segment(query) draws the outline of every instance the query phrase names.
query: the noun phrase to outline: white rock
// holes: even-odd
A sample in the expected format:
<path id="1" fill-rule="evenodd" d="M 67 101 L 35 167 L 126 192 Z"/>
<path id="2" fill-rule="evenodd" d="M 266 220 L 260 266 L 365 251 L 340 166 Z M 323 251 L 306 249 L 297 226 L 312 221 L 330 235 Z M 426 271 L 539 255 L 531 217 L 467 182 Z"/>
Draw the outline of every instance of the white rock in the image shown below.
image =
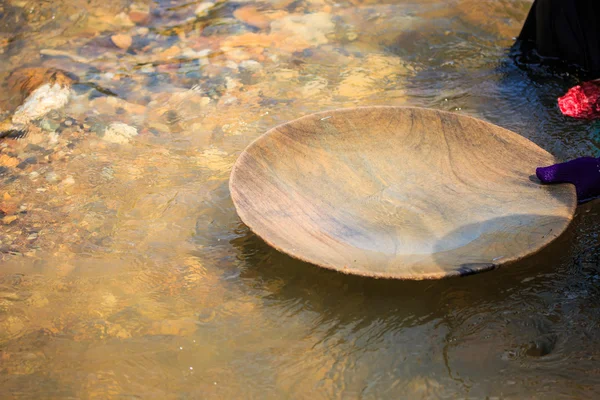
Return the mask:
<path id="1" fill-rule="evenodd" d="M 228 90 L 230 90 L 235 89 L 238 85 L 238 84 L 234 79 L 230 77 L 226 77 L 225 80 L 225 85 Z"/>
<path id="2" fill-rule="evenodd" d="M 247 70 L 253 72 L 257 72 L 261 70 L 262 69 L 262 65 L 258 62 L 254 60 L 245 60 L 240 63 L 239 68 Z"/>
<path id="3" fill-rule="evenodd" d="M 208 56 L 212 53 L 212 49 L 205 49 L 198 51 L 196 51 L 190 48 L 187 48 L 182 51 L 182 55 L 186 58 L 193 59 L 208 58 Z"/>
<path id="4" fill-rule="evenodd" d="M 105 129 L 102 139 L 108 142 L 119 144 L 125 144 L 129 142 L 133 136 L 139 135 L 136 128 L 126 124 L 122 123 L 113 123 Z"/>
<path id="5" fill-rule="evenodd" d="M 331 19 L 331 14 L 323 12 L 301 15 L 289 15 L 283 18 L 276 20 L 271 23 L 271 33 L 283 33 L 301 38 L 313 46 L 317 46 L 328 42 L 326 35 L 334 32 L 335 26 Z"/>
<path id="6" fill-rule="evenodd" d="M 120 12 L 122 13 L 117 14 L 114 19 L 113 22 L 114 22 L 119 25 L 125 27 L 134 27 L 135 25 L 131 20 L 128 15 L 124 12 Z"/>
<path id="7" fill-rule="evenodd" d="M 17 108 L 11 120 L 15 124 L 26 124 L 42 117 L 53 110 L 62 109 L 69 101 L 72 91 L 70 87 L 64 86 L 56 83 L 52 85 L 48 84 L 42 85 L 36 89 L 28 96 L 23 104 Z"/>
<path id="8" fill-rule="evenodd" d="M 225 64 L 225 66 L 229 68 L 234 70 L 238 69 L 238 64 L 231 60 L 228 60 Z"/>
<path id="9" fill-rule="evenodd" d="M 52 183 L 58 181 L 59 177 L 55 172 L 50 172 L 45 175 L 46 181 L 47 181 Z"/>
<path id="10" fill-rule="evenodd" d="M 211 8 L 216 4 L 212 2 L 204 2 L 199 4 L 195 10 L 196 17 L 197 16 L 201 16 L 206 15 Z"/>
<path id="11" fill-rule="evenodd" d="M 74 178 L 70 175 L 61 182 L 61 185 L 69 186 L 75 184 L 75 182 Z"/>

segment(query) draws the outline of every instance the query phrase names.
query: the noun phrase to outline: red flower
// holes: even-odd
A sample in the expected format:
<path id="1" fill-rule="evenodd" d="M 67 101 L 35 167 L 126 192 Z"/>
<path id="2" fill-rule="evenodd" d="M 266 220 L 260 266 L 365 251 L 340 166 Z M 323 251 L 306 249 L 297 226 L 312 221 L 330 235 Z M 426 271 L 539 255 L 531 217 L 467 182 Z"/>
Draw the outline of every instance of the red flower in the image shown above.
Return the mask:
<path id="1" fill-rule="evenodd" d="M 563 114 L 574 118 L 589 119 L 600 118 L 600 82 L 594 81 L 588 81 L 590 82 L 585 82 L 572 88 L 562 97 L 558 98 L 558 104 L 560 109 Z"/>

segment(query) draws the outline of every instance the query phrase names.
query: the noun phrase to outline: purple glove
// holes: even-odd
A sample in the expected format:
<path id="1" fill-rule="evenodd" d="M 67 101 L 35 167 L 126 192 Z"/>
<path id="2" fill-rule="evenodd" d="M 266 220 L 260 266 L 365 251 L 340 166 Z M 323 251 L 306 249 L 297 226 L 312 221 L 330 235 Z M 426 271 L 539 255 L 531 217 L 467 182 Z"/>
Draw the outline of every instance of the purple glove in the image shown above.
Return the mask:
<path id="1" fill-rule="evenodd" d="M 578 201 L 580 204 L 588 201 L 600 196 L 600 159 L 589 157 L 582 157 L 567 162 L 545 167 L 536 168 L 536 174 L 542 183 L 548 184 L 565 183 L 570 183 L 575 184 Z"/>

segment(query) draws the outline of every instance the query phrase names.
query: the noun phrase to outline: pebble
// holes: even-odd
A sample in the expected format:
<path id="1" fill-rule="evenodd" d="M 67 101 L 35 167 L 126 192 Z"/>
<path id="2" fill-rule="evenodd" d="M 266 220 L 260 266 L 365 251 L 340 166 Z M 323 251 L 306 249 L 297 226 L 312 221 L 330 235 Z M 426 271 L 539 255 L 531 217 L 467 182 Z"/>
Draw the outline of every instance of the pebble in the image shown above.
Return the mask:
<path id="1" fill-rule="evenodd" d="M 118 24 L 118 26 L 126 27 L 130 27 L 134 26 L 133 22 L 131 20 L 128 15 L 123 12 L 121 12 L 114 17 L 111 22 Z"/>
<path id="2" fill-rule="evenodd" d="M 57 174 L 54 172 L 49 172 L 45 177 L 46 181 L 51 183 L 56 182 L 57 182 L 59 178 Z"/>
<path id="3" fill-rule="evenodd" d="M 225 64 L 226 67 L 231 69 L 233 70 L 237 70 L 239 66 L 240 65 L 232 60 L 227 60 L 227 62 Z"/>
<path id="4" fill-rule="evenodd" d="M 179 47 L 174 45 L 174 46 L 160 52 L 158 55 L 159 60 L 168 60 L 180 55 L 181 51 L 181 47 L 180 49 Z"/>
<path id="5" fill-rule="evenodd" d="M 14 214 L 17 210 L 17 205 L 9 200 L 1 202 L 0 205 L 0 210 L 3 214 L 8 215 Z"/>
<path id="6" fill-rule="evenodd" d="M 34 120 L 41 118 L 51 111 L 63 108 L 68 103 L 71 93 L 71 88 L 57 83 L 52 84 L 48 83 L 42 85 L 33 91 L 23 104 L 17 108 L 12 118 L 12 122 L 19 125 L 26 124 Z"/>
<path id="7" fill-rule="evenodd" d="M 136 128 L 126 124 L 122 123 L 113 123 L 105 129 L 102 139 L 108 142 L 112 143 L 121 144 L 126 144 L 135 136 L 139 134 Z"/>
<path id="8" fill-rule="evenodd" d="M 4 154 L 0 154 L 0 166 L 9 167 L 16 167 L 20 162 L 21 161 L 17 158 L 8 156 L 9 155 Z"/>
<path id="9" fill-rule="evenodd" d="M 104 167 L 101 172 L 101 174 L 105 179 L 110 180 L 114 179 L 114 170 L 111 168 L 113 167 Z"/>
<path id="10" fill-rule="evenodd" d="M 136 33 L 140 36 L 145 36 L 150 32 L 149 28 L 145 27 L 139 27 L 136 31 Z"/>
<path id="11" fill-rule="evenodd" d="M 74 178 L 72 176 L 68 176 L 68 177 L 64 179 L 61 183 L 61 185 L 73 185 L 75 182 Z"/>
<path id="12" fill-rule="evenodd" d="M 256 6 L 252 5 L 248 5 L 237 9 L 234 13 L 234 17 L 239 20 L 249 25 L 255 26 L 260 29 L 264 29 L 268 28 L 272 21 L 282 17 L 288 13 L 281 11 L 274 13 L 266 13 L 258 10 Z"/>
<path id="13" fill-rule="evenodd" d="M 122 49 L 128 49 L 132 44 L 132 37 L 126 34 L 119 34 L 111 36 L 111 40 L 115 46 L 116 46 Z"/>
<path id="14" fill-rule="evenodd" d="M 167 320 L 154 322 L 150 328 L 147 333 L 150 335 L 163 335 L 186 336 L 193 334 L 197 329 L 197 324 L 195 320 L 187 319 L 181 319 L 179 320 Z"/>
<path id="15" fill-rule="evenodd" d="M 112 116 L 118 113 L 119 109 L 124 110 L 131 118 L 142 116 L 146 110 L 145 106 L 129 102 L 118 97 L 112 96 L 103 96 L 95 99 L 90 102 L 91 108 L 101 114 Z"/>
<path id="16" fill-rule="evenodd" d="M 253 72 L 258 72 L 262 69 L 262 65 L 258 62 L 254 60 L 244 60 L 246 61 L 242 61 L 239 65 L 239 68 Z"/>
<path id="17" fill-rule="evenodd" d="M 211 2 L 204 2 L 199 4 L 196 8 L 194 12 L 197 17 L 198 15 L 198 17 L 207 15 L 209 10 L 213 7 L 214 7 L 215 3 Z"/>
<path id="18" fill-rule="evenodd" d="M 42 129 L 48 132 L 53 132 L 57 130 L 60 126 L 59 122 L 49 118 L 44 118 L 40 121 L 39 125 Z"/>
<path id="19" fill-rule="evenodd" d="M 130 20 L 137 25 L 143 25 L 147 24 L 150 20 L 150 15 L 148 12 L 140 11 L 131 11 L 128 15 Z"/>
<path id="20" fill-rule="evenodd" d="M 23 169 L 27 168 L 27 166 L 39 163 L 37 157 L 33 156 L 32 157 L 28 157 L 26 158 L 21 162 L 17 165 L 17 168 Z"/>
<path id="21" fill-rule="evenodd" d="M 238 86 L 238 82 L 232 78 L 230 77 L 226 77 L 225 80 L 225 85 L 228 90 L 230 90 L 234 89 Z"/>
<path id="22" fill-rule="evenodd" d="M 2 221 L 4 225 L 8 225 L 12 223 L 18 219 L 18 216 L 16 215 L 9 215 L 11 216 L 7 216 L 3 217 Z"/>
<path id="23" fill-rule="evenodd" d="M 335 29 L 335 25 L 331 19 L 331 15 L 323 12 L 300 15 L 289 15 L 271 23 L 271 33 L 281 33 L 302 39 L 312 46 L 317 46 L 328 42 L 327 35 L 333 33 Z"/>

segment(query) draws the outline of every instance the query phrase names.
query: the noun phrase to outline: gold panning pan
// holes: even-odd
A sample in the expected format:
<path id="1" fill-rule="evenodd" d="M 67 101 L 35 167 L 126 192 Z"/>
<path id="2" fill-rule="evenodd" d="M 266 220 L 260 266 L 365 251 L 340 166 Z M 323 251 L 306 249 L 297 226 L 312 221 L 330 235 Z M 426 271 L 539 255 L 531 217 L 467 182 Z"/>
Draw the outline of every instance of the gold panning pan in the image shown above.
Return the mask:
<path id="1" fill-rule="evenodd" d="M 271 129 L 246 148 L 235 163 L 230 180 L 231 195 L 239 216 L 248 227 L 271 246 L 294 257 L 319 266 L 351 274 L 384 278 L 411 279 L 431 279 L 465 275 L 488 270 L 510 263 L 537 252 L 561 234 L 572 220 L 577 203 L 575 188 L 569 184 L 544 186 L 531 177 L 537 167 L 556 163 L 552 155 L 518 134 L 472 117 L 436 110 L 407 107 L 362 107 L 324 112 L 306 116 Z"/>

